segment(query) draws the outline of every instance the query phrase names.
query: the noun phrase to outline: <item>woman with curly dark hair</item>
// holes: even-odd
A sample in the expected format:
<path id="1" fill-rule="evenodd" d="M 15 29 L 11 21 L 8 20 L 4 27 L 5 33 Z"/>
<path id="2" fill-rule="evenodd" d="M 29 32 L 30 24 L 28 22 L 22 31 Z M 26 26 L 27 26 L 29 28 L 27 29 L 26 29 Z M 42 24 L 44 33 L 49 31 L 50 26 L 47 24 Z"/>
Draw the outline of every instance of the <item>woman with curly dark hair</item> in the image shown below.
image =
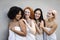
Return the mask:
<path id="1" fill-rule="evenodd" d="M 25 39 L 26 33 L 26 27 L 22 19 L 22 18 L 24 14 L 23 10 L 19 7 L 15 6 L 11 7 L 7 15 L 8 15 L 8 18 L 11 19 L 11 20 L 8 26 L 9 26 L 9 35 L 8 40 L 25 40 L 26 38 Z"/>

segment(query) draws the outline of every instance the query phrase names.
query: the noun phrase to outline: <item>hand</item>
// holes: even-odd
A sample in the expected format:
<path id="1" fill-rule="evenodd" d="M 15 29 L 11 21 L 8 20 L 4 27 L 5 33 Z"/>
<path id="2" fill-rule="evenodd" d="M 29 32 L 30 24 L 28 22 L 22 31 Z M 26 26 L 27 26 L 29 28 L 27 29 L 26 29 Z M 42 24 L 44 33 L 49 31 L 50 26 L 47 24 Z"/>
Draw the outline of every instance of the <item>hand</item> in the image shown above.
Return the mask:
<path id="1" fill-rule="evenodd" d="M 12 27 L 11 30 L 14 31 L 15 29 L 15 27 Z"/>
<path id="2" fill-rule="evenodd" d="M 41 28 L 45 27 L 44 26 L 43 20 L 42 22 L 41 20 L 40 27 Z"/>
<path id="3" fill-rule="evenodd" d="M 37 25 L 40 25 L 40 22 L 38 22 Z"/>
<path id="4" fill-rule="evenodd" d="M 25 19 L 21 19 L 26 23 L 24 24 L 28 24 Z"/>
<path id="5" fill-rule="evenodd" d="M 23 20 L 27 26 L 27 27 L 31 27 L 30 26 L 24 18 Z"/>

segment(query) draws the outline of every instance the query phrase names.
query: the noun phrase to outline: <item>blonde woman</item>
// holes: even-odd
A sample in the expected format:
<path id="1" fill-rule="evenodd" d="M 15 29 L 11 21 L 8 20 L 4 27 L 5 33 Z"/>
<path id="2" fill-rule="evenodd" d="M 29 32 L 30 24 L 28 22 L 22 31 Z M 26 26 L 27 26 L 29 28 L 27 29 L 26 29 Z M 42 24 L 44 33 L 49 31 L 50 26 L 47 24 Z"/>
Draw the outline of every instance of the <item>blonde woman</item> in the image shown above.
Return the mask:
<path id="1" fill-rule="evenodd" d="M 54 21 L 56 17 L 56 13 L 58 13 L 54 10 L 49 10 L 47 14 L 46 27 L 43 26 L 43 22 L 42 22 L 40 27 L 42 28 L 47 35 L 47 40 L 57 40 L 56 37 L 56 32 L 55 34 L 57 27 L 57 25 L 55 21 Z"/>

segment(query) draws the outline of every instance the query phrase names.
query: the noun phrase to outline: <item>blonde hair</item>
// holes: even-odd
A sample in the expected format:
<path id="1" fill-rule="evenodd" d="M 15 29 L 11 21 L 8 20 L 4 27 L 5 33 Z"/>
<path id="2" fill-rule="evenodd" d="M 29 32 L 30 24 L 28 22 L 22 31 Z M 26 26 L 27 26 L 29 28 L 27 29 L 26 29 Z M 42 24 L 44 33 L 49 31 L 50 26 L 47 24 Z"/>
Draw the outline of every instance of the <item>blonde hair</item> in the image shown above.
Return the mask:
<path id="1" fill-rule="evenodd" d="M 53 19 L 57 18 L 56 17 L 57 11 L 53 9 L 48 10 L 51 11 L 53 16 L 54 16 Z"/>
<path id="2" fill-rule="evenodd" d="M 55 20 L 57 12 L 56 10 L 52 10 L 52 14 L 54 17 Z"/>

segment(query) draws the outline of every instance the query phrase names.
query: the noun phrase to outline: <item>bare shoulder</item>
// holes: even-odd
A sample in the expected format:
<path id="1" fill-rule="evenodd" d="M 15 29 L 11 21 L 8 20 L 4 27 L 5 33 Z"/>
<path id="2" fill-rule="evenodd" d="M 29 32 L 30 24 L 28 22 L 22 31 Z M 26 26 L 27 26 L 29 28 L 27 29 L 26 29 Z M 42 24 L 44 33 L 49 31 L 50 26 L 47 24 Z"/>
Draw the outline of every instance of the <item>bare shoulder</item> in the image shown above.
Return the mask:
<path id="1" fill-rule="evenodd" d="M 48 23 L 48 19 L 44 19 L 46 23 L 47 21 Z"/>
<path id="2" fill-rule="evenodd" d="M 19 21 L 20 26 L 22 29 L 23 31 L 26 27 L 26 26 L 23 20 L 21 18 Z"/>
<path id="3" fill-rule="evenodd" d="M 45 21 L 46 26 L 48 23 L 48 19 L 44 19 Z"/>
<path id="4" fill-rule="evenodd" d="M 30 20 L 34 21 L 36 20 L 32 19 Z"/>
<path id="5" fill-rule="evenodd" d="M 31 22 L 32 20 L 35 24 L 36 23 L 34 19 L 31 19 Z"/>
<path id="6" fill-rule="evenodd" d="M 11 23 L 10 21 L 8 25 L 12 25 L 12 21 Z"/>
<path id="7" fill-rule="evenodd" d="M 20 19 L 19 22 L 23 22 L 24 19 Z"/>
<path id="8" fill-rule="evenodd" d="M 57 23 L 55 22 L 54 21 L 53 26 L 57 27 Z"/>
<path id="9" fill-rule="evenodd" d="M 25 24 L 23 20 L 25 19 L 20 19 L 19 22 L 22 26 L 23 25 Z"/>
<path id="10" fill-rule="evenodd" d="M 9 28 L 11 28 L 12 24 L 13 26 L 12 22 L 9 22 L 8 27 Z"/>

